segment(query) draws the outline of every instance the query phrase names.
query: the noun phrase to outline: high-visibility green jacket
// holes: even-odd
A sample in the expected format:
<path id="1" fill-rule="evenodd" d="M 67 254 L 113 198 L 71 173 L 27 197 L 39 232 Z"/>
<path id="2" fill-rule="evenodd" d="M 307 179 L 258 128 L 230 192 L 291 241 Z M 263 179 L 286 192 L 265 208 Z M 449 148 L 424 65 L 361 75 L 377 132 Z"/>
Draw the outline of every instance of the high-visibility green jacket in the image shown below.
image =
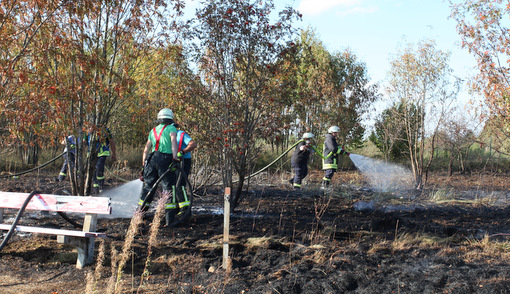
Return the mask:
<path id="1" fill-rule="evenodd" d="M 171 140 L 170 133 L 173 132 L 177 133 L 177 130 L 173 124 L 160 124 L 152 129 L 149 134 L 148 138 L 152 143 L 152 148 L 151 152 L 157 151 L 168 154 L 172 154 L 172 144 Z"/>

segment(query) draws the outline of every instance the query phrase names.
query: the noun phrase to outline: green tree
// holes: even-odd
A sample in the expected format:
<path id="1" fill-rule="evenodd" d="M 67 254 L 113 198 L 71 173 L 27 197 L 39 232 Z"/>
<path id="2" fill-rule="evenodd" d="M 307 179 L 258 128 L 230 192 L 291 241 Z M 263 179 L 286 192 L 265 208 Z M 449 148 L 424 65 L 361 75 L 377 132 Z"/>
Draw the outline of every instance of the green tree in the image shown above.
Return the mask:
<path id="1" fill-rule="evenodd" d="M 299 42 L 299 67 L 296 75 L 298 95 L 293 107 L 297 116 L 297 123 L 296 132 L 306 129 L 316 134 L 323 132 L 331 125 L 338 125 L 342 128 L 339 137 L 342 142 L 355 147 L 361 144 L 365 130 L 361 122 L 363 115 L 367 113 L 372 103 L 378 99 L 378 86 L 370 83 L 365 64 L 359 61 L 355 55 L 348 50 L 331 54 L 325 48 L 312 30 L 301 31 Z"/>
<path id="2" fill-rule="evenodd" d="M 451 75 L 452 71 L 448 64 L 451 53 L 436 49 L 434 41 L 429 40 L 418 43 L 417 49 L 410 43 L 391 60 L 391 68 L 389 72 L 389 81 L 388 92 L 391 98 L 399 102 L 402 106 L 402 113 L 394 112 L 393 119 L 402 121 L 408 142 L 408 153 L 410 162 L 417 188 L 422 188 L 426 184 L 428 172 L 433 159 L 434 151 L 436 147 L 436 136 L 445 114 L 450 108 L 459 91 L 459 81 Z"/>
<path id="3" fill-rule="evenodd" d="M 407 137 L 407 133 L 403 121 L 395 118 L 398 117 L 403 117 L 404 113 L 404 103 L 399 103 L 384 110 L 380 117 L 376 119 L 375 125 L 375 129 L 371 134 L 369 138 L 383 154 L 386 161 L 393 160 L 400 160 L 408 156 L 409 145 L 410 141 Z M 410 114 L 412 116 L 416 115 L 416 107 L 411 107 Z"/>

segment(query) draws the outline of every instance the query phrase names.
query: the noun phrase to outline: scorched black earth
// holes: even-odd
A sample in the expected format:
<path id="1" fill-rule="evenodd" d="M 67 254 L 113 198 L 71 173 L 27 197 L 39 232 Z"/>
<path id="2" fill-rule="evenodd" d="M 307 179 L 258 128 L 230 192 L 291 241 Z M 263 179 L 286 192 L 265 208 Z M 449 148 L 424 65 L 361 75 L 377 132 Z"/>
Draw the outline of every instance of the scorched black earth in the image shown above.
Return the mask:
<path id="1" fill-rule="evenodd" d="M 356 172 L 339 172 L 334 190 L 325 195 L 319 188 L 318 182 L 311 181 L 297 194 L 278 176 L 270 184 L 268 180 L 252 183 L 239 208 L 232 214 L 230 230 L 230 254 L 233 269 L 229 272 L 222 269 L 223 215 L 212 213 L 223 205 L 223 190 L 211 189 L 195 198 L 195 208 L 208 208 L 196 212 L 188 223 L 172 228 L 160 228 L 156 241 L 150 245 L 148 228 L 150 219 L 138 230 L 119 280 L 110 280 L 112 272 L 116 272 L 130 223 L 130 219 L 99 219 L 98 226 L 110 236 L 104 241 L 96 240 L 96 263 L 81 270 L 75 269 L 76 253 L 70 245 L 57 244 L 55 236 L 35 235 L 16 235 L 0 254 L 0 293 L 282 293 L 510 293 L 510 230 L 507 180 L 492 176 L 493 187 L 473 187 L 474 180 L 463 177 L 448 182 L 438 176 L 435 182 L 455 190 L 455 200 L 430 202 L 434 190 L 409 192 L 405 197 L 396 197 L 388 193 L 376 193 L 365 188 Z M 37 188 L 43 193 L 60 194 L 66 186 L 42 175 L 2 180 L 1 191 L 30 192 Z M 34 222 L 58 228 L 71 226 L 58 216 L 27 213 L 21 223 Z M 360 201 L 371 203 L 370 210 L 356 210 L 353 205 Z M 484 192 L 484 198 L 472 193 L 473 189 Z M 10 210 L 6 218 L 16 213 Z M 113 187 L 120 183 L 110 182 Z"/>

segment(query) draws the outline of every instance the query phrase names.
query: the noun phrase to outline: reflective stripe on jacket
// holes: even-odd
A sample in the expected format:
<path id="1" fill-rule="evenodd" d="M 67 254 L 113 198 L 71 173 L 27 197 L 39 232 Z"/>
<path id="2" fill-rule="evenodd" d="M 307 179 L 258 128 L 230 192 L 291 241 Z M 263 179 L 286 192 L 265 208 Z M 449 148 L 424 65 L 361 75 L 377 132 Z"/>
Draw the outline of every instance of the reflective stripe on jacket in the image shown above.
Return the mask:
<path id="1" fill-rule="evenodd" d="M 324 144 L 323 154 L 325 158 L 323 160 L 323 170 L 330 169 L 337 169 L 338 167 L 338 145 L 335 138 L 332 134 L 328 134 L 325 139 Z"/>

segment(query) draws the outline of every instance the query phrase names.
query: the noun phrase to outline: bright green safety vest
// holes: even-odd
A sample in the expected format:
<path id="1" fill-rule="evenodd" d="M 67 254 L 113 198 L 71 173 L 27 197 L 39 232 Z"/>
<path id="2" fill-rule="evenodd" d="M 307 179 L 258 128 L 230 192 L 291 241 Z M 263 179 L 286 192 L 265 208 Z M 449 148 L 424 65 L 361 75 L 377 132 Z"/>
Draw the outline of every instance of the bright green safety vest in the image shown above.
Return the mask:
<path id="1" fill-rule="evenodd" d="M 172 154 L 172 146 L 170 134 L 172 132 L 178 133 L 175 127 L 172 123 L 171 125 L 165 124 L 160 124 L 151 130 L 149 134 L 148 138 L 152 143 L 152 152 L 157 151 L 168 154 Z"/>

